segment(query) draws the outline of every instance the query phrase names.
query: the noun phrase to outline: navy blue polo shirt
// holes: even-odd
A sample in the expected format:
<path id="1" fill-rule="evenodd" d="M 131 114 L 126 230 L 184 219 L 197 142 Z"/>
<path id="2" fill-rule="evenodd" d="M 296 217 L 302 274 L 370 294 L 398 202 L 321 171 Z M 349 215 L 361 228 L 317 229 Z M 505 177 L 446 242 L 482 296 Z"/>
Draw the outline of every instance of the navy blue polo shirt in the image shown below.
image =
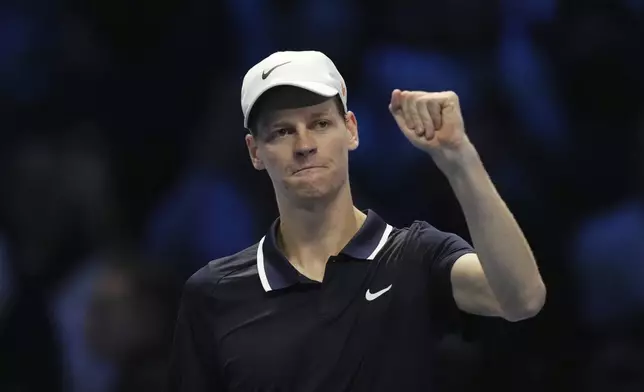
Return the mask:
<path id="1" fill-rule="evenodd" d="M 406 228 L 393 228 L 372 211 L 368 211 L 364 224 L 344 249 L 328 261 L 323 282 L 313 281 L 299 273 L 287 260 L 277 246 L 276 237 L 279 221 L 275 222 L 265 237 L 256 244 L 236 254 L 212 261 L 193 275 L 186 283 L 176 327 L 171 372 L 173 390 L 186 392 L 215 391 L 427 391 L 432 385 L 432 364 L 435 358 L 436 345 L 458 313 L 452 294 L 450 275 L 452 265 L 462 255 L 473 252 L 471 246 L 457 235 L 440 231 L 427 223 L 418 220 Z"/>

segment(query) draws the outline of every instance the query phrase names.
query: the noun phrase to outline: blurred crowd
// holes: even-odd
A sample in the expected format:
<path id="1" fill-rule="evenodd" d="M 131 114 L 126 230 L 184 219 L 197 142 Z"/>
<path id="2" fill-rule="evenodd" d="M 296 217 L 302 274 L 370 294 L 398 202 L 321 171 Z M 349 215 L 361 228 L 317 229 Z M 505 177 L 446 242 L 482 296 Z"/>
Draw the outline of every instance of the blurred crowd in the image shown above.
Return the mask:
<path id="1" fill-rule="evenodd" d="M 476 0 L 371 2 L 364 0 L 92 0 L 3 0 L 0 9 L 0 392 L 62 391 L 79 392 L 165 391 L 165 367 L 183 281 L 208 261 L 242 249 L 258 240 L 278 214 L 267 175 L 253 171 L 244 143 L 240 99 L 241 80 L 249 67 L 275 50 L 317 49 L 330 55 L 347 81 L 349 109 L 357 114 L 361 145 L 351 156 L 352 187 L 358 207 L 375 209 L 389 222 L 401 227 L 419 218 L 469 239 L 461 211 L 446 181 L 430 161 L 403 138 L 386 108 L 393 88 L 434 91 L 453 90 L 459 94 L 468 131 L 494 181 L 530 240 L 549 290 L 546 307 L 537 318 L 517 324 L 473 317 L 443 342 L 440 381 L 453 392 L 488 385 L 504 391 L 538 391 L 568 388 L 579 391 L 644 391 L 644 65 L 644 0 Z"/>

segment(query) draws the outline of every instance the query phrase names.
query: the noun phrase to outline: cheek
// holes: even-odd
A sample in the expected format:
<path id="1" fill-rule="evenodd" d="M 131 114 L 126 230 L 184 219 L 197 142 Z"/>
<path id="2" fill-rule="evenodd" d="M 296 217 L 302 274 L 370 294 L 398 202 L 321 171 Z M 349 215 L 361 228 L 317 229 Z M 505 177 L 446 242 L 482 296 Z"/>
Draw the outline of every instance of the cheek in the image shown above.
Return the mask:
<path id="1" fill-rule="evenodd" d="M 326 146 L 326 150 L 331 154 L 334 160 L 341 160 L 337 163 L 342 163 L 348 156 L 348 150 L 347 141 L 343 138 L 335 138 Z"/>
<path id="2" fill-rule="evenodd" d="M 284 149 L 274 149 L 270 151 L 266 151 L 262 154 L 260 158 L 265 168 L 269 174 L 279 173 L 289 164 L 290 156 L 289 152 Z"/>

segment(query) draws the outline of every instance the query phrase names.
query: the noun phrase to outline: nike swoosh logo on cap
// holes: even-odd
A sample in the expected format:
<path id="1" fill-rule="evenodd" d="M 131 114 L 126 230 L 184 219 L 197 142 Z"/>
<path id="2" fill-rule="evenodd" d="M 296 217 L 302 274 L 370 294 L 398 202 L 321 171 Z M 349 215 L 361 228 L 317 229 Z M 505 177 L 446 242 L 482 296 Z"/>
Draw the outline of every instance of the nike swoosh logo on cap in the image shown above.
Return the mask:
<path id="1" fill-rule="evenodd" d="M 289 61 L 276 65 L 267 71 L 263 71 L 262 74 L 262 79 L 264 80 L 277 68 L 286 64 L 290 63 L 292 61 Z"/>

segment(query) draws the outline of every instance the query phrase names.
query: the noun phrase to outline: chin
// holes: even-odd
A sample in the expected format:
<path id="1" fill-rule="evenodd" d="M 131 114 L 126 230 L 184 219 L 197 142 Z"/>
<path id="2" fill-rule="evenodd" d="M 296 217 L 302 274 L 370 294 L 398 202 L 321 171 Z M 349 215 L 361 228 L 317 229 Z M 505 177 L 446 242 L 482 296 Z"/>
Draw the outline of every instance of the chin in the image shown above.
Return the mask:
<path id="1" fill-rule="evenodd" d="M 291 195 L 292 199 L 304 201 L 322 201 L 334 197 L 338 192 L 340 187 L 324 182 L 313 181 L 301 182 L 298 181 L 290 184 L 286 187 L 287 193 Z"/>
<path id="2" fill-rule="evenodd" d="M 323 199 L 334 193 L 333 190 L 326 186 L 316 186 L 312 184 L 306 186 L 300 186 L 291 188 L 291 194 L 295 197 L 301 199 Z"/>

